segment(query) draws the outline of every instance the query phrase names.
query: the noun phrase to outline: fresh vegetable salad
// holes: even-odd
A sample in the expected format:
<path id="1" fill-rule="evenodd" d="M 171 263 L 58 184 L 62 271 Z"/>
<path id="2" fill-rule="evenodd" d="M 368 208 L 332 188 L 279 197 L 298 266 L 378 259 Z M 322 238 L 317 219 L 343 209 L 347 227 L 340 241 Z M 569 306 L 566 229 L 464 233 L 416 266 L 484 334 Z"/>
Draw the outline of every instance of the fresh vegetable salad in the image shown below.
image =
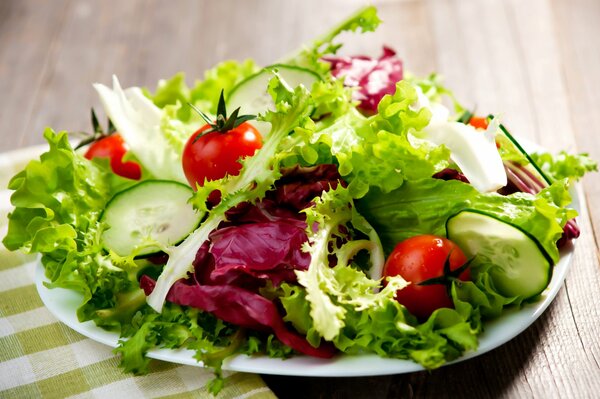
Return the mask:
<path id="1" fill-rule="evenodd" d="M 155 347 L 191 349 L 219 377 L 223 360 L 237 354 L 283 357 L 306 355 L 322 358 L 369 353 L 414 361 L 431 370 L 476 348 L 486 319 L 499 316 L 505 308 L 536 300 L 549 283 L 561 246 L 579 235 L 568 192 L 569 184 L 597 166 L 585 155 L 528 154 L 495 115 L 474 115 L 457 101 L 434 74 L 423 79 L 408 74 L 394 51 L 384 46 L 381 57 L 339 56 L 338 34 L 345 31 L 372 32 L 380 22 L 375 9 L 368 6 L 292 56 L 264 68 L 251 61 L 222 61 L 189 88 L 182 73 L 160 82 L 154 92 L 134 87 L 123 89 L 115 76 L 112 87 L 94 84 L 110 122 L 105 131 L 93 112 L 93 134 L 74 148 L 66 132 L 44 131 L 50 149 L 11 180 L 13 210 L 4 243 L 7 248 L 40 254 L 50 286 L 76 290 L 84 295 L 77 318 L 120 333 L 121 362 L 124 370 L 143 374 L 149 363 L 144 353 Z M 217 392 L 223 380 L 216 378 L 211 388 Z"/>

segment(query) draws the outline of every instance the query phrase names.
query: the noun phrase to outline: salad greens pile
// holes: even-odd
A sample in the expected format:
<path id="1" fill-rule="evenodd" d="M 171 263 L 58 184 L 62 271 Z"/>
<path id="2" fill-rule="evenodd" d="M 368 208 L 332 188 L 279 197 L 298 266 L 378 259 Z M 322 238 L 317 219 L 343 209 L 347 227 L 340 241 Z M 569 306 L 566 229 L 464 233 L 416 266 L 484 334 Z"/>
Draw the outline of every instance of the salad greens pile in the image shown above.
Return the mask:
<path id="1" fill-rule="evenodd" d="M 259 354 L 284 358 L 300 353 L 326 358 L 340 352 L 350 354 L 375 353 L 381 356 L 412 360 L 433 369 L 477 347 L 484 319 L 501 315 L 503 308 L 536 298 L 503 295 L 494 282 L 494 259 L 472 258 L 470 281 L 454 281 L 448 289 L 455 308 L 439 308 L 425 320 L 416 318 L 394 296 L 409 283 L 400 276 L 383 276 L 385 259 L 399 242 L 419 234 L 447 235 L 446 221 L 464 209 L 476 210 L 524 231 L 554 264 L 560 259 L 557 245 L 569 222 L 576 236 L 575 211 L 570 208 L 569 184 L 597 166 L 585 155 L 527 154 L 517 146 L 495 144 L 508 140 L 494 117 L 485 131 L 477 131 L 464 117 L 465 110 L 434 75 L 422 79 L 403 74 L 401 63 L 388 48 L 379 60 L 366 57 L 336 58 L 338 34 L 345 31 L 372 32 L 380 22 L 374 7 L 366 7 L 306 47 L 285 59 L 282 64 L 317 75 L 311 87 L 289 85 L 281 67 L 271 67 L 268 85 L 260 95 L 269 96 L 270 105 L 259 112 L 258 120 L 270 128 L 264 134 L 262 147 L 254 156 L 241 159 L 241 173 L 195 186 L 189 201 L 201 216 L 201 224 L 179 244 L 150 242 L 161 250 L 157 257 L 138 257 L 138 250 L 122 256 L 107 248 L 102 235 L 109 227 L 101 219 L 111 199 L 139 182 L 116 175 L 107 160 L 89 160 L 73 149 L 66 132 L 44 131 L 50 149 L 13 178 L 9 186 L 13 191 L 8 233 L 3 242 L 8 249 L 40 254 L 51 287 L 69 288 L 84 295 L 77 317 L 122 334 L 118 352 L 125 370 L 142 374 L 148 367 L 147 351 L 155 347 L 193 349 L 197 358 L 219 374 L 223 360 L 235 354 Z M 205 73 L 204 78 L 188 88 L 183 73 L 161 82 L 154 92 L 134 87 L 123 90 L 115 77 L 113 88 L 95 84 L 106 112 L 129 147 L 127 158 L 142 165 L 142 180 L 167 180 L 188 184 L 181 167 L 183 150 L 190 136 L 205 123 L 190 105 L 213 117 L 217 113 L 219 94 L 232 92 L 238 84 L 264 71 L 251 60 L 225 61 Z M 374 72 L 387 77 L 389 83 L 374 89 L 369 79 Z M 372 66 L 350 79 L 358 60 Z M 444 98 L 454 102 L 454 112 L 443 106 Z M 211 389 L 217 393 L 223 381 L 217 377 Z M 210 201 L 217 191 L 221 199 Z"/>

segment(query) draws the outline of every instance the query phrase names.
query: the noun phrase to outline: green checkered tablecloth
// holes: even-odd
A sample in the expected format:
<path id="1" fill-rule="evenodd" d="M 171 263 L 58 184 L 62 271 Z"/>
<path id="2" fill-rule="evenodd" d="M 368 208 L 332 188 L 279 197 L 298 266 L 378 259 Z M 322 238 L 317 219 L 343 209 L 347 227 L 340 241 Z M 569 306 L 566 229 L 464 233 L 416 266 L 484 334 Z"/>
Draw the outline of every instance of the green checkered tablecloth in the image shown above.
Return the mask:
<path id="1" fill-rule="evenodd" d="M 118 368 L 119 360 L 112 352 L 111 348 L 89 339 L 57 321 L 44 306 L 37 293 L 34 282 L 34 259 L 19 253 L 8 252 L 0 243 L 0 398 L 120 398 L 124 397 L 137 398 L 212 398 L 205 385 L 212 379 L 212 373 L 201 368 L 156 361 L 151 362 L 151 372 L 143 377 L 124 373 Z M 9 211 L 9 191 L 4 189 L 10 177 L 23 167 L 29 159 L 40 153 L 41 148 L 31 148 L 0 155 L 0 237 L 4 237 L 6 232 L 6 216 Z M 276 398 L 258 375 L 242 373 L 226 373 L 225 387 L 217 397 L 222 398 Z"/>

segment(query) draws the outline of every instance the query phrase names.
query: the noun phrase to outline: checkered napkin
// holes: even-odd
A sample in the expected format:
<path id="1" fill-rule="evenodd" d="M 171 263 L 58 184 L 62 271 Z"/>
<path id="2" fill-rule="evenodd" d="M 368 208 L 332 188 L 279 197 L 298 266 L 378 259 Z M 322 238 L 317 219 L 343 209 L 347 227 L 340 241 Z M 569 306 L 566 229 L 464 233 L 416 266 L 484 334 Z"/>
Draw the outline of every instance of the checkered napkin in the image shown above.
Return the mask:
<path id="1" fill-rule="evenodd" d="M 111 348 L 87 338 L 59 322 L 44 306 L 37 293 L 34 281 L 34 258 L 18 253 L 10 253 L 0 243 L 0 398 L 125 398 L 213 398 L 205 387 L 213 377 L 211 372 L 199 367 L 185 366 L 155 360 L 151 362 L 150 373 L 143 376 L 135 376 L 122 372 L 118 366 L 119 360 L 112 352 Z M 12 176 L 25 165 L 27 161 L 41 152 L 41 148 L 36 147 L 0 155 L 0 238 L 6 235 L 6 216 L 10 209 L 9 199 L 10 191 L 4 189 Z M 258 375 L 243 373 L 225 373 L 225 386 L 218 398 L 276 398 Z"/>

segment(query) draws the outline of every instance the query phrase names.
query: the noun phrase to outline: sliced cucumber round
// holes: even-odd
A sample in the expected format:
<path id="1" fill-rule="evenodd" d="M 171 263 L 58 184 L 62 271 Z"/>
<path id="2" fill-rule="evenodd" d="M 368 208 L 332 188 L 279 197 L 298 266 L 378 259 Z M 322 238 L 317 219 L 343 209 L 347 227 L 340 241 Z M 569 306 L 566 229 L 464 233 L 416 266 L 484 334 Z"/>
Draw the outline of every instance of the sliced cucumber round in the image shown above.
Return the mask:
<path id="1" fill-rule="evenodd" d="M 230 93 L 227 102 L 227 108 L 232 110 L 240 107 L 240 114 L 258 115 L 268 110 L 274 110 L 274 105 L 272 99 L 267 90 L 269 81 L 274 77 L 273 72 L 277 71 L 279 75 L 290 88 L 295 88 L 301 84 L 310 89 L 315 81 L 321 80 L 319 75 L 311 70 L 299 67 L 282 64 L 276 64 L 264 68 L 257 73 L 247 78 L 234 87 Z M 256 121 L 250 121 L 264 136 L 270 132 L 270 124 L 266 122 Z"/>
<path id="2" fill-rule="evenodd" d="M 188 202 L 193 193 L 192 189 L 188 186 L 174 181 L 152 180 L 147 180 L 118 193 L 109 202 L 99 220 L 109 227 L 102 233 L 101 240 L 105 249 L 113 251 L 120 256 L 126 256 L 132 254 L 139 256 L 148 255 L 160 251 L 160 246 L 167 246 L 176 244 L 182 240 L 199 225 L 202 215 L 194 210 Z"/>
<path id="3" fill-rule="evenodd" d="M 546 288 L 550 281 L 552 273 L 552 260 L 536 239 L 521 229 L 511 224 L 505 222 L 491 215 L 475 210 L 464 210 L 449 218 L 446 224 L 447 236 L 461 248 L 467 257 L 477 256 L 480 260 L 487 261 L 495 265 L 489 272 L 495 286 L 501 294 L 510 297 L 521 297 L 525 299 L 533 297 L 539 294 Z"/>

